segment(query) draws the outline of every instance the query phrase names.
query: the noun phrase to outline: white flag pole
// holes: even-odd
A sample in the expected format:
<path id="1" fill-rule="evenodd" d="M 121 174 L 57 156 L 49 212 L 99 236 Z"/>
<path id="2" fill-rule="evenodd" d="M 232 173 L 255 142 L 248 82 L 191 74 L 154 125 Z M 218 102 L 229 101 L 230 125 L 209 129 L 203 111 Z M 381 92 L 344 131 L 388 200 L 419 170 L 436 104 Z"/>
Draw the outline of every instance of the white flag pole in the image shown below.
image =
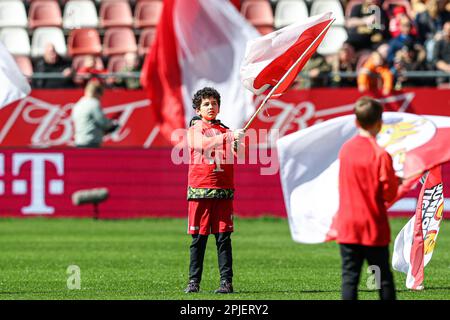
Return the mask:
<path id="1" fill-rule="evenodd" d="M 266 103 L 271 97 L 276 90 L 285 80 L 289 75 L 296 67 L 304 57 L 306 54 L 313 46 L 322 35 L 324 33 L 329 29 L 331 25 L 336 19 L 334 17 L 329 23 L 309 46 L 296 61 L 289 69 L 280 80 L 272 89 L 267 96 L 266 96 L 261 104 L 244 127 L 244 131 L 246 131 L 258 114 L 262 109 Z"/>

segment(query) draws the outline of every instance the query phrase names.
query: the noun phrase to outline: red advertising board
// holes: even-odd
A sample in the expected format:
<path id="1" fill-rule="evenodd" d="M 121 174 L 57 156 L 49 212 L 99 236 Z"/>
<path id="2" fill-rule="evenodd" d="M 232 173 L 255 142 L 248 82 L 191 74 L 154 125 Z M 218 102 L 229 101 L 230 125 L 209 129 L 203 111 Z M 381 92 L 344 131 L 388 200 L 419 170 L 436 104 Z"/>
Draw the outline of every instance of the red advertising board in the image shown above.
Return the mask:
<path id="1" fill-rule="evenodd" d="M 187 177 L 187 165 L 173 163 L 171 148 L 132 149 L 121 149 L 113 148 L 95 149 L 55 148 L 36 150 L 23 148 L 9 149 L 0 150 L 0 216 L 24 217 L 29 216 L 64 217 L 92 217 L 94 213 L 93 207 L 89 204 L 77 206 L 72 203 L 72 196 L 76 191 L 97 188 L 108 188 L 109 198 L 99 205 L 99 218 L 174 217 L 186 217 L 187 209 L 186 193 Z M 285 217 L 286 214 L 278 171 L 267 175 L 262 169 L 274 164 L 267 162 L 263 164 L 236 164 L 235 181 L 236 187 L 235 214 L 242 217 L 252 217 L 266 215 Z M 410 216 L 414 215 L 416 201 L 419 189 L 413 191 L 397 204 L 393 214 Z M 446 164 L 443 171 L 444 186 L 450 185 L 450 164 Z M 450 206 L 447 198 L 444 217 L 448 217 Z M 276 162 L 276 155 L 271 159 Z"/>
<path id="2" fill-rule="evenodd" d="M 72 106 L 82 95 L 82 90 L 77 89 L 69 90 L 33 90 L 30 96 L 0 110 L 0 146 L 16 147 L 21 146 L 43 147 L 62 146 L 71 146 L 73 142 L 73 132 L 70 114 Z M 290 91 L 278 99 L 270 99 L 264 111 L 260 113 L 251 127 L 266 132 L 271 136 L 271 129 L 280 134 L 284 135 L 331 118 L 352 113 L 353 102 L 362 95 L 355 89 L 316 89 L 304 91 L 296 90 Z M 122 127 L 113 134 L 106 137 L 104 145 L 110 147 L 144 147 L 142 148 L 169 146 L 171 144 L 161 137 L 151 111 L 152 106 L 144 91 L 140 90 L 111 89 L 106 91 L 102 101 L 105 113 L 110 117 L 116 116 Z M 422 114 L 450 116 L 450 90 L 440 90 L 433 88 L 421 88 L 402 92 L 397 92 L 387 97 L 380 98 L 387 110 L 401 111 Z M 255 101 L 255 106 L 262 100 L 263 96 L 259 96 Z"/>
<path id="3" fill-rule="evenodd" d="M 91 217 L 94 211 L 89 205 L 75 206 L 72 202 L 72 194 L 79 190 L 94 188 L 108 188 L 110 197 L 99 206 L 100 218 L 125 218 L 162 216 L 185 217 L 187 208 L 186 194 L 187 174 L 187 165 L 174 163 L 170 143 L 160 136 L 151 111 L 152 106 L 144 91 L 106 90 L 102 103 L 106 114 L 111 117 L 117 116 L 122 128 L 106 139 L 105 148 L 94 150 L 69 148 L 73 143 L 73 132 L 70 116 L 71 107 L 82 95 L 82 90 L 34 90 L 30 96 L 0 110 L 0 168 L 0 216 L 13 216 L 20 217 L 42 215 L 52 217 Z M 354 89 L 316 89 L 308 91 L 291 91 L 278 99 L 270 100 L 266 110 L 259 114 L 252 127 L 266 130 L 270 139 L 272 129 L 284 135 L 333 117 L 351 113 L 354 101 L 361 95 Z M 262 170 L 274 163 L 276 156 L 272 155 L 258 164 L 237 164 L 235 172 L 236 190 L 235 214 L 245 217 L 265 215 L 286 216 L 281 187 L 278 174 L 262 174 Z M 450 90 L 422 89 L 399 92 L 381 99 L 387 110 L 396 110 L 422 114 L 450 116 Z M 394 206 L 393 214 L 413 215 L 418 189 Z M 443 171 L 444 186 L 450 185 L 450 165 L 446 164 Z M 448 216 L 450 205 L 447 197 L 444 217 Z"/>

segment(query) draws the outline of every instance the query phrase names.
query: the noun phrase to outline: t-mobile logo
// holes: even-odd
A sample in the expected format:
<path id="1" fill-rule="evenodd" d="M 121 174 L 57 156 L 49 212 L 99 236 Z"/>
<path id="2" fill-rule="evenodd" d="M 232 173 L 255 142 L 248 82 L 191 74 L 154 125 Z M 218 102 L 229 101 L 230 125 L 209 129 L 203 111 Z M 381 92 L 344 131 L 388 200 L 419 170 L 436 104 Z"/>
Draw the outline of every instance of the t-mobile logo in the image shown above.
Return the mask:
<path id="1" fill-rule="evenodd" d="M 24 179 L 14 179 L 12 182 L 12 194 L 17 195 L 24 195 L 30 192 L 31 203 L 27 206 L 22 208 L 22 214 L 50 214 L 54 213 L 54 207 L 47 206 L 45 202 L 46 186 L 45 163 L 50 162 L 55 166 L 58 176 L 63 176 L 64 172 L 64 159 L 63 154 L 57 153 L 15 153 L 12 157 L 12 173 L 14 178 L 20 174 L 23 164 L 31 162 L 30 180 L 30 184 Z M 53 179 L 49 181 L 49 188 L 48 193 L 52 195 L 61 195 L 64 191 L 64 181 L 60 179 Z M 0 175 L 4 174 L 4 157 L 0 154 Z M 0 195 L 4 190 L 4 183 L 0 180 Z M 28 190 L 28 185 L 30 185 L 30 190 Z"/>

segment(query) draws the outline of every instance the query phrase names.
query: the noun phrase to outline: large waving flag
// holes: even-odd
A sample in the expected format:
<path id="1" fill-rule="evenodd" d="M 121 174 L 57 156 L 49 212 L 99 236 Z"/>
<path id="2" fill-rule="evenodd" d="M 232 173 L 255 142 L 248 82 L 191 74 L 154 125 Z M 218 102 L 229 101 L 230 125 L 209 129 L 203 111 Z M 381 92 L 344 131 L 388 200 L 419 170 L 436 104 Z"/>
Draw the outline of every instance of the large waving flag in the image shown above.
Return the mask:
<path id="1" fill-rule="evenodd" d="M 25 97 L 30 93 L 31 89 L 26 79 L 21 72 L 19 68 L 13 58 L 1 42 L 0 43 L 0 109 L 5 106 L 17 100 L 21 99 Z"/>
<path id="2" fill-rule="evenodd" d="M 194 114 L 191 100 L 194 93 L 205 86 L 211 86 L 217 89 L 221 94 L 222 98 L 219 118 L 228 126 L 232 128 L 241 127 L 254 110 L 251 93 L 245 90 L 242 86 L 239 75 L 240 66 L 244 58 L 246 42 L 259 36 L 258 32 L 246 21 L 229 1 L 217 0 L 165 0 L 162 14 L 157 29 L 155 41 L 146 58 L 141 75 L 141 83 L 148 91 L 150 99 L 160 123 L 160 131 L 166 138 L 170 138 L 172 130 L 185 127 Z"/>
<path id="3" fill-rule="evenodd" d="M 437 166 L 429 170 L 424 176 L 424 180 L 417 204 L 416 213 L 401 230 L 395 240 L 392 261 L 393 269 L 407 274 L 406 283 L 407 288 L 415 290 L 419 290 L 423 289 L 424 273 L 424 268 L 430 261 L 433 253 L 443 215 L 444 207 L 444 198 L 441 166 Z"/>
<path id="4" fill-rule="evenodd" d="M 244 86 L 255 94 L 259 95 L 270 87 L 277 87 L 272 94 L 274 98 L 284 93 L 291 85 L 299 73 L 307 62 L 315 52 L 325 36 L 333 21 L 331 17 L 331 13 L 324 13 L 324 14 L 313 16 L 251 41 L 247 45 L 245 59 L 241 69 L 241 78 Z"/>
<path id="5" fill-rule="evenodd" d="M 339 207 L 338 181 L 339 169 L 338 153 L 342 145 L 357 133 L 354 115 L 348 115 L 323 122 L 281 138 L 277 142 L 278 153 L 280 165 L 280 176 L 292 237 L 295 241 L 303 243 L 318 243 L 334 239 L 336 235 L 333 226 L 333 219 Z M 422 116 L 413 114 L 397 112 L 384 112 L 383 117 L 385 123 L 377 139 L 378 143 L 386 149 L 392 156 L 396 174 L 408 180 L 397 196 L 401 198 L 418 179 L 423 172 L 450 160 L 450 117 L 432 116 Z"/>

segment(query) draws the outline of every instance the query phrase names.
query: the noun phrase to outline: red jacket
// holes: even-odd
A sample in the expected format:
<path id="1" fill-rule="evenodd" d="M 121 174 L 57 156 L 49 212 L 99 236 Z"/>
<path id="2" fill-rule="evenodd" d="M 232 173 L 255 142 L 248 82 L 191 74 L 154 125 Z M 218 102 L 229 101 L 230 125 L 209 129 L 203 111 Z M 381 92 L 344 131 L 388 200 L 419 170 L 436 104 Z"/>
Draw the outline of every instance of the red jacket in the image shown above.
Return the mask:
<path id="1" fill-rule="evenodd" d="M 188 187 L 195 188 L 224 189 L 234 189 L 234 172 L 233 168 L 234 158 L 232 145 L 234 140 L 233 133 L 231 130 L 225 128 L 218 123 L 213 124 L 200 120 L 188 130 L 188 143 L 190 155 L 188 183 Z"/>
<path id="2" fill-rule="evenodd" d="M 387 246 L 390 241 L 390 229 L 388 221 L 387 211 L 385 203 L 393 200 L 397 194 L 398 182 L 392 163 L 392 158 L 385 150 L 378 146 L 374 138 L 358 135 L 345 143 L 339 153 L 340 166 L 339 179 L 339 209 L 336 217 L 337 237 L 337 242 L 345 244 L 356 244 L 370 246 Z"/>

